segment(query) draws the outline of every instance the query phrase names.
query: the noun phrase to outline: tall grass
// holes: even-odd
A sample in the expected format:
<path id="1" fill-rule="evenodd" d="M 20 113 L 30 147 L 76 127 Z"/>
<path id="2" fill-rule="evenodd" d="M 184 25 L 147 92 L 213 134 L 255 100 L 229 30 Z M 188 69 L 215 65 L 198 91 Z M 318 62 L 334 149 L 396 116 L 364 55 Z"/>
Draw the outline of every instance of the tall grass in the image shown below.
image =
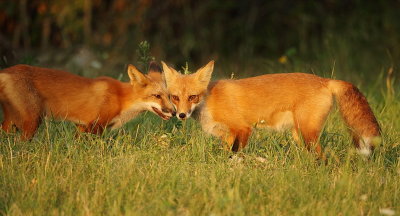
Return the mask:
<path id="1" fill-rule="evenodd" d="M 0 134 L 0 213 L 6 215 L 377 215 L 386 209 L 400 213 L 400 143 L 398 114 L 400 109 L 398 89 L 391 96 L 384 88 L 385 76 L 381 75 L 376 84 L 361 86 L 373 108 L 382 128 L 384 141 L 368 160 L 356 153 L 346 129 L 336 109 L 330 115 L 320 140 L 328 157 L 327 164 L 318 163 L 313 155 L 306 151 L 304 147 L 296 145 L 289 133 L 280 133 L 258 130 L 253 133 L 249 144 L 243 152 L 230 159 L 231 153 L 222 150 L 219 140 L 205 134 L 193 119 L 180 124 L 172 121 L 163 121 L 149 113 L 142 115 L 119 130 L 106 132 L 101 136 L 86 134 L 76 135 L 75 128 L 71 123 L 46 120 L 32 141 L 20 142 L 17 134 Z"/>

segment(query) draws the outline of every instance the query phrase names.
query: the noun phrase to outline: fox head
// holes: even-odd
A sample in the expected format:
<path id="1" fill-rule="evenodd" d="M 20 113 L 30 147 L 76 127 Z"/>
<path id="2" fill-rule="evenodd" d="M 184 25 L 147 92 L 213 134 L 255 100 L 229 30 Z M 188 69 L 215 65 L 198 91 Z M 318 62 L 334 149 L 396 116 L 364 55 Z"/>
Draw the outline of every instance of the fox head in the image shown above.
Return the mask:
<path id="1" fill-rule="evenodd" d="M 147 76 L 139 71 L 136 67 L 132 65 L 128 65 L 128 74 L 130 79 L 130 83 L 134 89 L 135 96 L 139 97 L 137 100 L 138 104 L 140 104 L 140 109 L 149 111 L 154 113 L 161 117 L 162 119 L 167 120 L 173 115 L 174 109 L 169 99 L 169 95 L 166 88 L 164 79 L 161 73 L 161 68 L 158 72 L 154 70 L 154 63 L 150 63 L 150 70 Z"/>
<path id="2" fill-rule="evenodd" d="M 207 92 L 207 88 L 210 81 L 213 70 L 214 65 L 214 61 L 210 61 L 209 63 L 196 71 L 196 73 L 185 75 L 181 74 L 171 67 L 167 66 L 163 61 L 162 63 L 166 85 L 169 93 L 171 102 L 172 102 L 175 109 L 177 118 L 183 120 L 189 118 L 195 109 L 204 99 L 204 97 Z"/>

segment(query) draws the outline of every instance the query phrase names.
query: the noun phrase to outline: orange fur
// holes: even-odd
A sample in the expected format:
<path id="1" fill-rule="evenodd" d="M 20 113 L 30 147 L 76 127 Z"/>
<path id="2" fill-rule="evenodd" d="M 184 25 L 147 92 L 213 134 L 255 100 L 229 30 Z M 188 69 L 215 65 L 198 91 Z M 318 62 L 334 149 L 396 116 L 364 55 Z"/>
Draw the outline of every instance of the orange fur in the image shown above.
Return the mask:
<path id="1" fill-rule="evenodd" d="M 214 82 L 208 85 L 213 68 L 213 60 L 195 73 L 190 75 L 182 75 L 172 68 L 163 63 L 164 72 L 168 91 L 171 95 L 180 100 L 172 100 L 177 110 L 177 114 L 180 119 L 179 113 L 190 114 L 194 111 L 198 111 L 198 117 L 205 131 L 221 138 L 226 142 L 228 148 L 237 151 L 246 146 L 253 127 L 270 128 L 278 130 L 291 129 L 295 140 L 299 142 L 304 141 L 309 150 L 314 150 L 322 157 L 322 151 L 318 139 L 326 119 L 331 109 L 335 95 L 342 114 L 347 124 L 351 127 L 356 147 L 369 148 L 365 151 L 372 149 L 375 142 L 380 136 L 380 130 L 377 122 L 365 98 L 354 85 L 343 81 L 322 78 L 314 75 L 302 73 L 272 74 L 236 80 L 222 80 Z M 197 95 L 200 100 L 195 103 L 189 100 L 189 95 Z"/>
<path id="2" fill-rule="evenodd" d="M 75 75 L 64 71 L 23 65 L 17 65 L 0 71 L 0 103 L 2 107 L 4 119 L 0 127 L 8 133 L 13 125 L 22 130 L 22 139 L 30 139 L 37 129 L 43 117 L 48 116 L 61 120 L 68 120 L 77 124 L 80 131 L 100 134 L 105 127 L 118 128 L 140 113 L 146 110 L 153 112 L 165 119 L 170 118 L 173 108 L 169 101 L 164 82 L 157 78 L 152 78 L 156 72 L 152 71 L 153 75 L 146 76 L 140 72 L 133 66 L 129 64 L 128 71 L 131 83 L 124 83 L 109 77 L 102 77 L 91 79 Z"/>

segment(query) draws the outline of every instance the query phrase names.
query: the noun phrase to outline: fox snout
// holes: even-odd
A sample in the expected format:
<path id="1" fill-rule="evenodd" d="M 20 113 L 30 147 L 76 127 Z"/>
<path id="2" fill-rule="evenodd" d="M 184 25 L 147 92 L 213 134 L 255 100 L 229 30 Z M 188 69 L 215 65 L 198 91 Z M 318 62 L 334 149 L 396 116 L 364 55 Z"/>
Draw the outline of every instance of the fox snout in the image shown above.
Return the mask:
<path id="1" fill-rule="evenodd" d="M 192 110 L 190 110 L 186 112 L 178 111 L 176 113 L 176 117 L 180 120 L 184 120 L 188 119 L 191 115 L 192 114 Z"/>
<path id="2" fill-rule="evenodd" d="M 190 117 L 196 108 L 198 104 L 196 103 L 190 103 L 177 102 L 179 103 L 174 103 L 174 107 L 176 108 L 176 114 L 175 112 L 176 117 L 180 120 L 185 120 L 189 118 L 191 118 Z"/>
<path id="3" fill-rule="evenodd" d="M 179 115 L 177 115 L 178 118 L 182 120 L 186 119 L 186 114 L 184 113 L 179 113 Z"/>
<path id="4" fill-rule="evenodd" d="M 161 105 L 161 110 L 162 112 L 171 114 L 171 116 L 175 116 L 176 114 L 176 110 L 175 108 L 169 99 L 165 99 L 167 100 L 164 100 L 162 106 Z"/>

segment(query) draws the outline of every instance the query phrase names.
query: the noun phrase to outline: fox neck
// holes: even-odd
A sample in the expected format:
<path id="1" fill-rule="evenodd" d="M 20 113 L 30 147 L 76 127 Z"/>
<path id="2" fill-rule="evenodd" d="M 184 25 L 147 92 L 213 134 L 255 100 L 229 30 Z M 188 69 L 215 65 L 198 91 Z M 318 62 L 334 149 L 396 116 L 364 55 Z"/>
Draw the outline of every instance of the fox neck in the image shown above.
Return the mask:
<path id="1" fill-rule="evenodd" d="M 209 94 L 207 93 L 209 92 L 206 92 L 199 103 L 197 105 L 192 112 L 192 117 L 197 120 L 199 120 L 200 117 L 202 112 L 206 106 L 206 102 Z"/>
<path id="2" fill-rule="evenodd" d="M 130 83 L 122 83 L 121 94 L 121 102 L 120 100 L 121 108 L 121 112 L 128 111 L 128 110 L 132 112 L 133 111 L 138 112 L 138 114 L 143 111 L 144 111 L 142 107 L 143 107 L 142 103 L 140 101 L 140 94 L 137 89 L 136 91 L 134 88 Z"/>
<path id="3" fill-rule="evenodd" d="M 125 123 L 134 118 L 142 112 L 145 111 L 142 104 L 139 99 L 139 95 L 137 91 L 135 91 L 130 83 L 122 83 L 119 101 L 120 105 L 120 109 L 119 114 L 112 119 L 110 123 L 111 127 L 111 129 L 115 129 L 119 128 L 125 124 Z"/>
<path id="4" fill-rule="evenodd" d="M 200 116 L 202 111 L 204 108 L 204 101 L 203 101 L 197 105 L 193 111 L 191 116 L 195 119 L 198 120 Z"/>

